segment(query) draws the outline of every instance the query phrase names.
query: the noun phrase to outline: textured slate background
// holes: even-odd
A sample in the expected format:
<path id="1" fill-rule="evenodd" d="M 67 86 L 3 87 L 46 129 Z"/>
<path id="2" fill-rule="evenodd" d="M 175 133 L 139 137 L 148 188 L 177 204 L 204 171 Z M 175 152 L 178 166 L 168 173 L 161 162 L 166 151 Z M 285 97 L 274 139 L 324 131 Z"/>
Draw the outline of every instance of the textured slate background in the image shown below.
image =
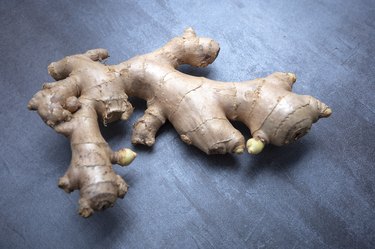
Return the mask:
<path id="1" fill-rule="evenodd" d="M 0 2 L 0 95 L 0 142 L 0 248 L 375 248 L 375 170 L 374 166 L 375 118 L 375 2 L 370 0 L 334 1 L 281 1 L 277 0 L 259 1 L 49 1 L 4 1 Z M 117 202 L 114 208 L 96 214 L 90 219 L 80 218 L 77 214 L 78 192 L 69 195 L 57 188 L 57 179 L 64 174 L 70 159 L 70 148 L 67 140 L 46 126 L 36 114 L 25 109 L 27 102 L 43 83 L 51 80 L 47 73 L 47 64 L 65 56 L 98 47 L 108 48 L 111 55 L 108 63 L 114 64 L 133 56 L 154 50 L 181 32 L 188 26 L 193 26 L 199 35 L 211 37 L 221 44 L 221 52 L 215 63 L 204 69 L 182 68 L 185 72 L 220 80 L 237 81 L 263 76 L 275 71 L 297 72 L 296 92 L 315 96 L 330 105 L 334 112 L 332 117 L 318 122 L 307 136 L 295 144 L 280 148 L 269 146 L 260 156 L 207 156 L 196 149 L 184 144 L 169 124 L 160 131 L 154 148 L 135 147 L 140 157 L 128 168 L 115 168 L 131 186 L 126 198 Z M 129 122 L 115 123 L 102 131 L 113 148 L 130 147 L 130 127 L 142 113 L 145 106 L 143 101 L 133 100 L 137 110 Z M 248 138 L 249 134 L 243 126 L 239 126 Z"/>

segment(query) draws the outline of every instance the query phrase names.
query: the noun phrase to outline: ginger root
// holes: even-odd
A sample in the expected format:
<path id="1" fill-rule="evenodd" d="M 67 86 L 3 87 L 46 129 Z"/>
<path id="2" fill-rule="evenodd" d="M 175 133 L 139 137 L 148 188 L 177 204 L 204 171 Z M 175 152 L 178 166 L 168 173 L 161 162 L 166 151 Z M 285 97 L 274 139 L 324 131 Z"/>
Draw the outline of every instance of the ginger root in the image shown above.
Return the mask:
<path id="1" fill-rule="evenodd" d="M 144 115 L 133 125 L 132 143 L 152 146 L 155 142 L 155 136 L 159 128 L 169 119 L 184 142 L 196 146 L 207 154 L 242 153 L 245 148 L 245 139 L 238 130 L 233 127 L 229 120 L 242 122 L 250 129 L 252 136 L 246 143 L 247 151 L 252 154 L 259 154 L 267 143 L 279 146 L 290 143 L 300 138 L 310 130 L 312 124 L 322 117 L 329 117 L 332 111 L 327 105 L 310 96 L 294 94 L 291 90 L 296 78 L 295 74 L 277 72 L 266 77 L 244 82 L 220 82 L 201 77 L 187 75 L 177 70 L 178 65 L 186 64 L 203 68 L 215 61 L 220 49 L 218 43 L 208 38 L 197 37 L 193 29 L 187 28 L 182 36 L 174 38 L 161 48 L 151 53 L 135 57 L 117 65 L 105 65 L 100 62 L 109 56 L 105 49 L 90 50 L 85 53 L 66 57 L 58 62 L 51 63 L 48 68 L 49 74 L 58 82 L 48 83 L 29 101 L 29 109 L 37 110 L 42 119 L 50 126 L 71 139 L 72 161 L 68 172 L 60 179 L 59 186 L 69 192 L 75 189 L 81 190 L 80 214 L 86 218 L 94 211 L 113 205 L 117 197 L 123 197 L 127 190 L 127 184 L 112 171 L 112 163 L 123 165 L 129 164 L 136 154 L 128 149 L 112 152 L 100 133 L 97 121 L 98 117 L 105 124 L 121 119 L 125 120 L 132 114 L 133 108 L 128 101 L 128 96 L 138 97 L 147 101 L 147 108 Z"/>
<path id="2" fill-rule="evenodd" d="M 43 89 L 36 94 L 30 101 L 28 107 L 33 110 L 37 110 L 42 119 L 57 132 L 62 134 L 70 139 L 72 154 L 71 164 L 65 175 L 60 178 L 58 185 L 68 193 L 76 189 L 80 189 L 79 212 L 83 217 L 88 217 L 96 210 L 101 210 L 113 205 L 118 197 L 123 198 L 127 191 L 128 186 L 122 178 L 114 173 L 112 169 L 112 162 L 124 166 L 130 164 L 137 154 L 127 148 L 114 152 L 110 148 L 100 133 L 97 118 L 101 118 L 104 124 L 120 119 L 127 119 L 134 109 L 127 99 L 121 79 L 117 77 L 115 73 L 108 73 L 108 68 L 97 61 L 108 57 L 107 51 L 102 49 L 88 51 L 82 55 L 67 57 L 58 62 L 51 63 L 48 68 L 48 72 L 57 82 L 43 84 Z"/>

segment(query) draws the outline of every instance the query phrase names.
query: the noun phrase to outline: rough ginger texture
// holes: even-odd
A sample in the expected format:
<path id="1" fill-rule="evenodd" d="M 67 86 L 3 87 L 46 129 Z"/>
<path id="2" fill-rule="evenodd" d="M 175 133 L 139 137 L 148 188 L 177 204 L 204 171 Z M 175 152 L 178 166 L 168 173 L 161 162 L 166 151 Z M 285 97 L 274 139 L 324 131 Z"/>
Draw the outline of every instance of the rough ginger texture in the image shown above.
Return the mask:
<path id="1" fill-rule="evenodd" d="M 100 62 L 108 57 L 108 52 L 104 49 L 89 50 L 85 53 L 66 57 L 49 65 L 48 72 L 57 82 L 43 84 L 43 88 L 29 102 L 28 108 L 36 111 L 47 124 L 70 139 L 72 152 L 71 164 L 67 172 L 59 181 L 59 186 L 68 192 L 80 188 L 80 214 L 86 218 L 96 210 L 100 210 L 113 205 L 118 197 L 123 197 L 127 191 L 127 186 L 121 177 L 115 174 L 112 169 L 112 163 L 127 165 L 134 159 L 135 153 L 128 149 L 113 152 L 101 135 L 98 124 L 98 118 L 105 124 L 121 119 L 125 120 L 132 114 L 133 108 L 128 101 L 128 96 L 138 97 L 147 101 L 147 108 L 144 115 L 133 125 L 132 143 L 152 146 L 155 142 L 155 136 L 159 128 L 169 119 L 184 142 L 196 146 L 207 154 L 242 153 L 245 147 L 245 139 L 238 130 L 233 127 L 229 120 L 242 122 L 251 130 L 252 138 L 247 141 L 246 146 L 249 153 L 258 154 L 266 144 L 283 145 L 297 140 L 309 131 L 312 124 L 322 117 L 328 117 L 332 110 L 325 104 L 310 96 L 294 94 L 291 90 L 296 78 L 295 74 L 276 72 L 266 77 L 244 82 L 220 82 L 201 77 L 190 76 L 180 72 L 176 69 L 179 65 L 186 64 L 198 67 L 204 67 L 213 62 L 220 51 L 218 43 L 208 38 L 197 37 L 193 29 L 187 28 L 181 37 L 174 38 L 161 48 L 151 53 L 136 57 L 117 65 L 105 65 Z"/>

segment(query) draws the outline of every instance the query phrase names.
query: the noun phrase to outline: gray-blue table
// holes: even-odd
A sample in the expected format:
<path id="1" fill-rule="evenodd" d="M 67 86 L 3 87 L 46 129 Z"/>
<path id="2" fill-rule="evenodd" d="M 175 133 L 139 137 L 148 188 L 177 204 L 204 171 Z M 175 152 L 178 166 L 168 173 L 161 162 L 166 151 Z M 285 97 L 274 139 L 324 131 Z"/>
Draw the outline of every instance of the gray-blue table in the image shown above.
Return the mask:
<path id="1" fill-rule="evenodd" d="M 282 1 L 278 0 L 260 1 L 231 0 L 227 1 L 5 1 L 0 2 L 0 115 L 0 248 L 375 248 L 375 169 L 374 165 L 375 123 L 375 2 L 370 0 L 322 1 Z M 288 71 L 297 73 L 298 80 L 294 88 L 297 93 L 313 95 L 332 107 L 333 117 L 318 122 L 307 136 L 296 143 L 282 148 L 270 146 L 259 156 L 241 155 L 208 156 L 196 149 L 183 143 L 170 124 L 165 125 L 159 133 L 154 148 L 130 145 L 131 126 L 143 112 L 146 105 L 142 100 L 132 99 L 136 112 L 128 122 L 117 122 L 102 129 L 112 148 L 131 147 L 140 155 L 129 168 L 114 168 L 131 185 L 126 198 L 117 202 L 115 206 L 88 219 L 81 218 L 77 213 L 78 191 L 68 195 L 57 187 L 57 179 L 63 175 L 70 161 L 69 141 L 45 125 L 36 113 L 26 110 L 27 102 L 43 83 L 51 80 L 47 73 L 47 65 L 65 56 L 100 47 L 109 49 L 111 56 L 107 63 L 116 64 L 128 58 L 154 50 L 190 26 L 194 27 L 198 35 L 211 37 L 221 44 L 221 52 L 216 61 L 206 69 L 182 67 L 181 71 L 224 81 L 239 81 L 261 77 L 276 71 Z M 235 124 L 248 139 L 250 134 L 243 125 Z"/>

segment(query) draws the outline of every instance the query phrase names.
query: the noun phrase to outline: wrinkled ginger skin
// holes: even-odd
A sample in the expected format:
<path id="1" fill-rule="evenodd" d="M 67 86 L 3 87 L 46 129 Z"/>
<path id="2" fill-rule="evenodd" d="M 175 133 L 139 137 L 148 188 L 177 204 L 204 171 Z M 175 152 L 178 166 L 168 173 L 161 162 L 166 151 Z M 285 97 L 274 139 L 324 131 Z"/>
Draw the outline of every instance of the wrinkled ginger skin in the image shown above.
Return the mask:
<path id="1" fill-rule="evenodd" d="M 271 143 L 279 146 L 293 142 L 308 132 L 312 124 L 320 118 L 329 116 L 332 112 L 325 104 L 310 96 L 302 96 L 291 92 L 292 86 L 296 79 L 294 74 L 277 72 L 267 77 L 243 82 L 223 82 L 215 81 L 202 77 L 195 77 L 179 72 L 176 68 L 182 64 L 188 64 L 199 67 L 206 66 L 214 61 L 220 50 L 219 45 L 211 39 L 197 37 L 193 29 L 187 29 L 181 37 L 174 38 L 162 48 L 152 53 L 136 57 L 112 68 L 119 73 L 126 87 L 125 91 L 128 95 L 138 97 L 147 101 L 147 110 L 134 126 L 133 131 L 132 142 L 136 144 L 144 144 L 150 146 L 154 144 L 156 132 L 165 121 L 169 120 L 180 135 L 182 140 L 188 144 L 195 145 L 207 154 L 222 154 L 232 152 L 239 153 L 243 152 L 245 145 L 245 139 L 238 130 L 233 127 L 229 120 L 243 122 L 251 131 L 253 137 L 265 144 Z"/>
<path id="2" fill-rule="evenodd" d="M 130 164 L 137 154 L 128 149 L 122 149 L 114 153 L 110 148 L 100 133 L 98 118 L 105 124 L 120 119 L 127 119 L 134 109 L 126 98 L 128 98 L 124 91 L 124 85 L 120 78 L 106 66 L 96 61 L 109 57 L 107 51 L 103 49 L 89 50 L 86 54 L 70 56 L 50 64 L 48 68 L 49 73 L 57 82 L 43 84 L 43 89 L 36 94 L 30 101 L 28 107 L 33 110 L 37 110 L 42 119 L 50 126 L 70 139 L 72 154 L 71 164 L 65 175 L 59 179 L 59 184 L 67 193 L 80 188 L 79 213 L 84 217 L 88 217 L 98 210 L 113 206 L 118 197 L 123 198 L 127 191 L 128 186 L 121 177 L 112 170 L 112 162 L 124 166 Z"/>
<path id="3" fill-rule="evenodd" d="M 123 197 L 127 190 L 127 185 L 112 169 L 112 163 L 127 165 L 134 159 L 135 153 L 126 148 L 113 153 L 99 132 L 98 118 L 105 124 L 121 119 L 125 120 L 132 114 L 133 108 L 128 101 L 128 96 L 138 97 L 147 101 L 147 108 L 144 115 L 133 125 L 132 143 L 152 146 L 155 142 L 155 136 L 159 128 L 169 119 L 184 142 L 195 146 L 208 154 L 242 153 L 246 146 L 249 153 L 254 154 L 260 153 L 266 144 L 283 145 L 288 144 L 300 138 L 310 130 L 312 124 L 320 118 L 330 116 L 332 111 L 328 106 L 311 96 L 298 95 L 290 91 L 297 77 L 293 74 L 277 72 L 263 78 L 242 82 L 223 82 L 187 75 L 176 70 L 179 65 L 186 64 L 198 67 L 204 67 L 215 61 L 220 49 L 218 43 L 209 38 L 197 37 L 193 29 L 187 28 L 182 36 L 174 38 L 161 48 L 151 53 L 135 57 L 117 65 L 107 66 L 100 62 L 109 56 L 105 49 L 90 50 L 85 53 L 66 57 L 60 61 L 51 63 L 48 69 L 50 75 L 58 81 L 44 84 L 43 88 L 29 101 L 29 108 L 36 111 L 47 124 L 71 140 L 72 160 L 67 173 L 60 179 L 59 186 L 68 192 L 80 188 L 80 214 L 86 218 L 96 210 L 100 210 L 113 205 L 117 197 Z M 233 127 L 230 121 L 240 121 L 250 129 L 252 136 L 245 145 L 245 140 L 241 133 Z"/>

